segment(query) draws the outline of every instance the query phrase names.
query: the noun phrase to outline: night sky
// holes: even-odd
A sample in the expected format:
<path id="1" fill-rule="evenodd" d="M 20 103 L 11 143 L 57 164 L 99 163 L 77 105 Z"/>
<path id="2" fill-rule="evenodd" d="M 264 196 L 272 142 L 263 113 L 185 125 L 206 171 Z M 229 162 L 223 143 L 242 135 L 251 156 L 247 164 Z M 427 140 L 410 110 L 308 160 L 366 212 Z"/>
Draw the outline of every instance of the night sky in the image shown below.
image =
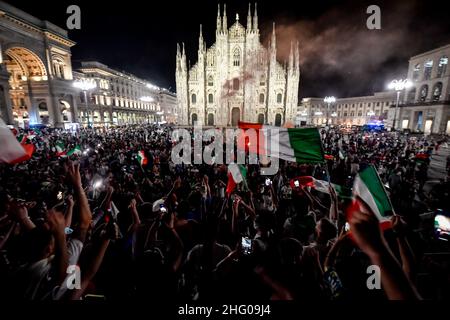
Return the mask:
<path id="1" fill-rule="evenodd" d="M 277 26 L 278 60 L 287 59 L 290 41 L 297 38 L 300 42 L 301 70 L 300 97 L 333 95 L 340 97 L 371 94 L 385 89 L 386 83 L 393 78 L 406 76 L 409 57 L 422 52 L 450 43 L 450 22 L 448 9 L 443 7 L 444 1 L 394 0 L 389 1 L 289 0 L 258 1 L 258 8 L 261 39 L 266 46 L 274 20 Z M 81 30 L 69 31 L 69 37 L 78 43 L 72 48 L 74 66 L 81 60 L 97 60 L 111 67 L 127 71 L 161 86 L 175 90 L 175 58 L 177 42 L 185 42 L 188 56 L 192 64 L 197 60 L 199 24 L 203 24 L 203 31 L 208 47 L 214 43 L 217 6 L 217 0 L 176 1 L 132 0 L 123 1 L 73 0 L 9 0 L 8 2 L 30 14 L 65 28 L 67 16 L 66 7 L 77 3 L 81 9 Z M 245 27 L 248 5 L 248 1 L 228 0 L 227 5 L 228 27 L 235 22 L 235 14 L 239 13 L 241 22 Z M 374 3 L 381 7 L 381 30 L 367 30 L 366 25 L 366 7 Z"/>

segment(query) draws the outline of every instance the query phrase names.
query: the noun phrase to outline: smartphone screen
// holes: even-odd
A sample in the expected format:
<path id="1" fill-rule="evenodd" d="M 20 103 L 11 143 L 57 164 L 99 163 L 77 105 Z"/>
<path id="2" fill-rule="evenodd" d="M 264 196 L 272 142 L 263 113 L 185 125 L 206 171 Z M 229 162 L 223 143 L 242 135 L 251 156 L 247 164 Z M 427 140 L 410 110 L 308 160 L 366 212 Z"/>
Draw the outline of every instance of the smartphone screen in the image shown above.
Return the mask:
<path id="1" fill-rule="evenodd" d="M 294 183 L 295 187 L 299 187 L 300 185 L 298 180 L 295 180 Z"/>
<path id="2" fill-rule="evenodd" d="M 241 242 L 242 249 L 243 253 L 247 255 L 251 253 L 252 249 L 252 240 L 246 237 L 242 237 Z"/>
<path id="3" fill-rule="evenodd" d="M 450 218 L 447 216 L 439 214 L 438 213 L 435 217 L 434 222 L 435 229 L 439 234 L 444 235 L 450 235 Z"/>
<path id="4" fill-rule="evenodd" d="M 271 181 L 269 178 L 266 178 L 265 182 L 266 186 L 270 186 L 272 182 Z"/>
<path id="5" fill-rule="evenodd" d="M 348 222 L 346 222 L 344 228 L 344 229 L 347 233 L 350 229 L 350 226 Z"/>

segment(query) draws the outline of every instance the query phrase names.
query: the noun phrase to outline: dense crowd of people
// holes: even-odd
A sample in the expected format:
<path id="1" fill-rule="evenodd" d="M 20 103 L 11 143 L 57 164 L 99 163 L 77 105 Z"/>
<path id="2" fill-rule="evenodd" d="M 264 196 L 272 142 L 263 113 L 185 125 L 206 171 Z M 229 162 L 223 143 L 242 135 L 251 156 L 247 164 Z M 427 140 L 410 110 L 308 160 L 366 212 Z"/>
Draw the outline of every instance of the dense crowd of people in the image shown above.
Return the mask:
<path id="1" fill-rule="evenodd" d="M 261 165 L 247 164 L 247 179 L 230 194 L 225 193 L 228 177 L 227 164 L 176 165 L 170 160 L 174 143 L 171 126 L 134 125 L 107 129 L 82 129 L 76 132 L 45 128 L 32 134 L 28 143 L 33 143 L 36 149 L 31 160 L 14 165 L 0 164 L 0 295 L 5 299 L 46 300 L 93 299 L 174 299 L 203 301 L 233 298 L 248 301 L 321 299 L 326 300 L 371 299 L 449 299 L 450 269 L 447 242 L 436 237 L 432 219 L 435 211 L 449 212 L 449 173 L 431 184 L 427 176 L 430 160 L 446 142 L 445 137 L 440 139 L 389 132 L 322 130 L 321 134 L 326 160 L 323 164 L 301 164 L 280 160 L 280 168 L 275 176 L 260 175 Z M 373 212 L 362 202 L 350 219 L 346 218 L 346 209 L 352 202 L 351 189 L 356 173 L 369 165 L 375 165 L 397 213 L 392 218 L 392 228 L 382 232 Z M 290 180 L 300 176 L 311 176 L 318 180 L 331 182 L 328 192 L 322 192 L 310 187 L 292 185 Z M 380 266 L 382 290 L 368 288 L 369 265 Z M 69 151 L 79 145 L 82 154 L 60 154 L 57 144 Z M 138 152 L 143 150 L 147 161 L 143 164 L 138 159 Z M 80 279 L 73 281 L 73 270 L 79 270 Z"/>

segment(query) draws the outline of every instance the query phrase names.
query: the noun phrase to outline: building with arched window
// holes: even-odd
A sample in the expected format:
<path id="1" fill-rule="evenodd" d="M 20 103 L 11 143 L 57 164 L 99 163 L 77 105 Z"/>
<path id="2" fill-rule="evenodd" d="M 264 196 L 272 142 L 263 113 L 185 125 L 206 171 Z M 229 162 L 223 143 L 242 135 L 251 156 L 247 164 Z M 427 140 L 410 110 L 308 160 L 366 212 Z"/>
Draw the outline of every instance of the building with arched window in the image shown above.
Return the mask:
<path id="1" fill-rule="evenodd" d="M 67 31 L 47 21 L 43 21 L 27 13 L 4 2 L 0 1 L 0 61 L 0 117 L 8 124 L 23 127 L 38 123 L 59 127 L 63 127 L 66 123 L 77 121 L 78 112 L 77 107 L 77 98 L 78 92 L 72 85 L 73 80 L 71 58 L 71 47 L 76 44 L 68 38 Z"/>
<path id="2" fill-rule="evenodd" d="M 422 132 L 426 134 L 435 133 L 443 133 L 450 134 L 450 74 L 448 66 L 448 58 L 450 55 L 450 44 L 411 57 L 409 61 L 408 76 L 413 85 L 408 89 L 399 109 L 399 116 L 398 129 L 408 129 L 415 132 Z"/>
<path id="3" fill-rule="evenodd" d="M 24 127 L 34 124 L 41 124 L 57 127 L 73 127 L 78 125 L 105 126 L 129 123 L 160 122 L 176 122 L 176 95 L 167 90 L 156 86 L 123 71 L 115 70 L 101 63 L 94 61 L 81 62 L 81 67 L 73 71 L 71 59 L 71 47 L 76 44 L 69 39 L 67 31 L 47 21 L 40 20 L 0 0 L 0 73 L 0 117 L 8 124 Z M 75 80 L 91 81 L 97 87 L 85 93 L 74 87 Z"/>
<path id="4" fill-rule="evenodd" d="M 178 45 L 176 59 L 176 81 L 179 119 L 178 124 L 190 125 L 194 116 L 198 124 L 208 124 L 213 123 L 218 126 L 235 126 L 239 120 L 251 122 L 263 122 L 269 124 L 283 124 L 287 121 L 295 121 L 296 111 L 298 100 L 299 76 L 299 53 L 298 44 L 292 43 L 286 69 L 276 58 L 277 52 L 276 30 L 274 25 L 268 48 L 261 45 L 256 4 L 253 13 L 249 5 L 245 28 L 237 15 L 232 26 L 228 27 L 228 20 L 225 6 L 221 13 L 220 5 L 217 12 L 216 29 L 216 41 L 212 46 L 207 47 L 200 27 L 198 51 L 198 61 L 188 69 L 185 48 Z M 196 98 L 194 103 L 192 97 L 193 93 Z"/>

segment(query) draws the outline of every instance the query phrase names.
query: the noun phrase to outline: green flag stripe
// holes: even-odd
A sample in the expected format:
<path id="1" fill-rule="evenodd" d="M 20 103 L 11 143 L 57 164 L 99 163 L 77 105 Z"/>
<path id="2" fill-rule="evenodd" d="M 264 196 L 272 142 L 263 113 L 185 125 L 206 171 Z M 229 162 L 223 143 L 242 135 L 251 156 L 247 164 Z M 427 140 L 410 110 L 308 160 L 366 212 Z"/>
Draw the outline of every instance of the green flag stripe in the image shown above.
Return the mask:
<path id="1" fill-rule="evenodd" d="M 393 210 L 392 206 L 380 179 L 374 167 L 370 166 L 364 170 L 359 173 L 359 175 L 362 181 L 366 186 L 373 198 L 375 203 L 378 208 L 380 215 L 384 217 L 388 215 L 391 215 Z"/>
<path id="2" fill-rule="evenodd" d="M 287 128 L 288 131 L 290 143 L 294 151 L 294 155 L 297 163 L 319 163 L 324 162 L 324 154 L 322 146 L 320 134 L 317 128 Z"/>

